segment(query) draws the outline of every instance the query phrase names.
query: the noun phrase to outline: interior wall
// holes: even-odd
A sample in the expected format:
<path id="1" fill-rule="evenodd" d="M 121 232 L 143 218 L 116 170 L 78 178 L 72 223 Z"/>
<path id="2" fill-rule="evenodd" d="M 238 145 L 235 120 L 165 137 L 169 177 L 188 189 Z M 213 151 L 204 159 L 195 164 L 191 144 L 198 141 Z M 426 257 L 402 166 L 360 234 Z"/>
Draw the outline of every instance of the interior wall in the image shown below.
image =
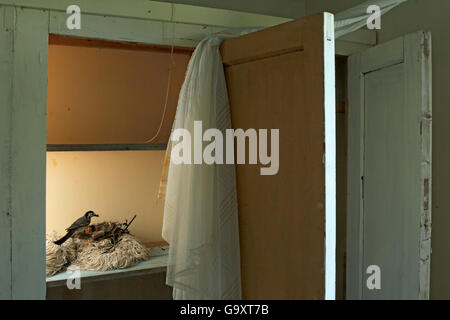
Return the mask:
<path id="1" fill-rule="evenodd" d="M 169 71 L 172 67 L 166 114 L 159 136 L 151 143 L 167 144 L 175 112 L 179 93 L 192 51 L 188 49 L 175 48 L 171 57 L 171 49 L 104 41 L 51 36 L 48 59 L 47 130 L 47 144 L 115 144 L 142 143 L 154 136 L 158 129 L 164 110 Z M 157 195 L 165 151 L 102 151 L 98 152 L 47 152 L 46 209 L 46 231 L 62 233 L 72 222 L 89 210 L 93 210 L 101 216 L 92 222 L 129 220 L 137 213 L 136 219 L 129 230 L 144 242 L 162 242 L 161 236 L 163 213 L 163 201 L 157 199 Z"/>
<path id="2" fill-rule="evenodd" d="M 95 211 L 100 217 L 94 217 L 92 222 L 129 220 L 136 214 L 136 218 L 129 230 L 143 242 L 155 242 L 162 241 L 161 237 L 164 202 L 157 197 L 165 151 L 100 151 L 96 152 L 47 152 L 46 209 L 46 232 L 56 231 L 62 235 L 65 229 L 79 217 L 89 210 Z"/>
<path id="3" fill-rule="evenodd" d="M 167 108 L 160 134 L 151 143 L 165 144 L 168 140 L 175 112 L 179 94 L 192 51 L 188 50 L 175 50 L 172 57 L 170 48 L 148 48 L 106 47 L 104 43 L 97 45 L 95 41 L 76 45 L 49 44 L 48 59 L 47 120 L 47 144 L 100 144 L 143 143 L 153 137 L 158 130 L 164 111 L 169 73 L 169 68 L 172 68 L 171 81 L 167 104 Z"/>

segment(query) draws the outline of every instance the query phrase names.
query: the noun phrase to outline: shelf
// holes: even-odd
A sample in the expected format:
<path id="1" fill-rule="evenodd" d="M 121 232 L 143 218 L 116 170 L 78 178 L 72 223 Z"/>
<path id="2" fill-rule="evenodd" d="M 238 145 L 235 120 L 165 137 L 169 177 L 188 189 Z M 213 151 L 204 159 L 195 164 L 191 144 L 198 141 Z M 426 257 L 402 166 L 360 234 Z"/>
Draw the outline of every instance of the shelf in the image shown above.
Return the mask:
<path id="1" fill-rule="evenodd" d="M 60 151 L 120 151 L 143 150 L 167 150 L 167 144 L 97 144 L 75 145 L 63 145 L 47 144 L 47 151 L 53 151 L 51 152 Z"/>
<path id="2" fill-rule="evenodd" d="M 99 281 L 116 279 L 126 277 L 164 272 L 166 271 L 168 255 L 168 246 L 164 246 L 162 247 L 155 247 L 151 249 L 150 257 L 149 259 L 129 268 L 104 271 L 96 271 L 84 270 L 80 271 L 81 275 L 81 282 L 83 283 L 95 281 Z M 72 272 L 65 271 L 46 278 L 47 287 L 65 286 L 67 281 L 72 274 Z"/>

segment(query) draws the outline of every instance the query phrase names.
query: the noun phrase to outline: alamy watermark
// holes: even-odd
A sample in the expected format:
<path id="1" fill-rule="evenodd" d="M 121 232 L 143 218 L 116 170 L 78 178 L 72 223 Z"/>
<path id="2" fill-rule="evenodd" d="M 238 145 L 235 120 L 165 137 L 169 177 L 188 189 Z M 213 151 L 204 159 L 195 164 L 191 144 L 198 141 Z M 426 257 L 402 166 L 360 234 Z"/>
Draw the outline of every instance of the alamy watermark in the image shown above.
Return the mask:
<path id="1" fill-rule="evenodd" d="M 66 10 L 66 13 L 70 15 L 67 19 L 66 22 L 66 27 L 70 30 L 72 30 L 77 29 L 77 30 L 81 29 L 81 10 L 79 6 L 77 5 L 69 5 Z"/>
<path id="2" fill-rule="evenodd" d="M 74 266 L 70 266 L 67 270 L 67 272 L 69 275 L 66 281 L 66 285 L 69 290 L 77 289 L 80 290 L 81 288 L 81 272 L 79 267 Z"/>
<path id="3" fill-rule="evenodd" d="M 268 153 L 268 129 L 248 129 L 245 131 L 242 129 L 225 129 L 225 138 L 222 131 L 214 128 L 208 129 L 203 133 L 202 121 L 194 121 L 194 130 L 193 135 L 187 129 L 175 129 L 171 135 L 171 141 L 175 143 L 171 152 L 171 161 L 175 164 L 235 164 L 235 148 L 236 150 L 236 164 L 246 164 L 246 141 L 248 141 L 248 164 L 255 164 L 259 163 L 267 167 L 260 168 L 260 175 L 274 175 L 278 173 L 279 167 L 279 129 L 270 129 L 270 156 Z M 203 142 L 210 142 L 204 149 Z M 237 144 L 235 146 L 235 140 L 237 140 Z"/>
<path id="4" fill-rule="evenodd" d="M 366 12 L 369 14 L 371 14 L 368 18 L 366 24 L 368 29 L 371 30 L 377 29 L 377 30 L 381 29 L 381 10 L 379 6 L 377 5 L 369 5 Z"/>
<path id="5" fill-rule="evenodd" d="M 381 288 L 381 270 L 379 266 L 377 265 L 371 265 L 367 267 L 366 273 L 370 275 L 367 279 L 366 281 L 366 285 L 369 290 L 380 290 Z"/>

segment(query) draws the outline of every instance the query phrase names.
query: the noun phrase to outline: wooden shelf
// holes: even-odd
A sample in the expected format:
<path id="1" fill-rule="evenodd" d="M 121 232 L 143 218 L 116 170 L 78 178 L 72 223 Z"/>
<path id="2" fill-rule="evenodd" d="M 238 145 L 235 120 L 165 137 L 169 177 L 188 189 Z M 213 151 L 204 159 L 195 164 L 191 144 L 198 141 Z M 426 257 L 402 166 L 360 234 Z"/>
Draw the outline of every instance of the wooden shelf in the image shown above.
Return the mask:
<path id="1" fill-rule="evenodd" d="M 96 271 L 84 270 L 80 271 L 81 275 L 81 282 L 83 283 L 95 281 L 101 281 L 148 274 L 158 273 L 166 271 L 168 255 L 168 246 L 160 246 L 151 248 L 150 258 L 149 259 L 129 268 L 104 271 Z M 73 274 L 69 270 L 46 278 L 47 287 L 65 286 L 68 278 Z"/>
<path id="2" fill-rule="evenodd" d="M 47 144 L 47 151 L 53 152 L 68 151 L 122 151 L 145 150 L 167 150 L 167 144 L 89 144 L 77 145 L 65 144 L 61 145 L 51 144 Z"/>

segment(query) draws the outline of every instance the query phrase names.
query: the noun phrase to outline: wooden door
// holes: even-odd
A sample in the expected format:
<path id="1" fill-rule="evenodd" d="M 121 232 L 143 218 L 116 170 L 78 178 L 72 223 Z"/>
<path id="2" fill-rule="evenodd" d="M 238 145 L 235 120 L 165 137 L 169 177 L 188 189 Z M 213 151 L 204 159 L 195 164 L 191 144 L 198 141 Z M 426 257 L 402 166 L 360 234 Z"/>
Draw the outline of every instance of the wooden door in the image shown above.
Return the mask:
<path id="1" fill-rule="evenodd" d="M 237 166 L 237 185 L 239 213 L 243 299 L 313 299 L 334 298 L 335 258 L 335 135 L 334 26 L 332 14 L 325 13 L 312 16 L 225 41 L 221 48 L 230 99 L 232 122 L 234 129 L 279 129 L 279 172 L 275 175 L 260 175 L 260 166 L 247 164 Z"/>
<path id="2" fill-rule="evenodd" d="M 409 299 L 428 298 L 431 230 L 431 162 L 431 43 L 429 34 L 418 32 L 375 47 L 350 57 L 348 63 L 349 99 L 348 140 L 348 214 L 347 237 L 348 241 L 347 280 L 347 299 Z M 379 286 L 375 286 L 374 270 L 370 266 L 378 267 Z"/>

